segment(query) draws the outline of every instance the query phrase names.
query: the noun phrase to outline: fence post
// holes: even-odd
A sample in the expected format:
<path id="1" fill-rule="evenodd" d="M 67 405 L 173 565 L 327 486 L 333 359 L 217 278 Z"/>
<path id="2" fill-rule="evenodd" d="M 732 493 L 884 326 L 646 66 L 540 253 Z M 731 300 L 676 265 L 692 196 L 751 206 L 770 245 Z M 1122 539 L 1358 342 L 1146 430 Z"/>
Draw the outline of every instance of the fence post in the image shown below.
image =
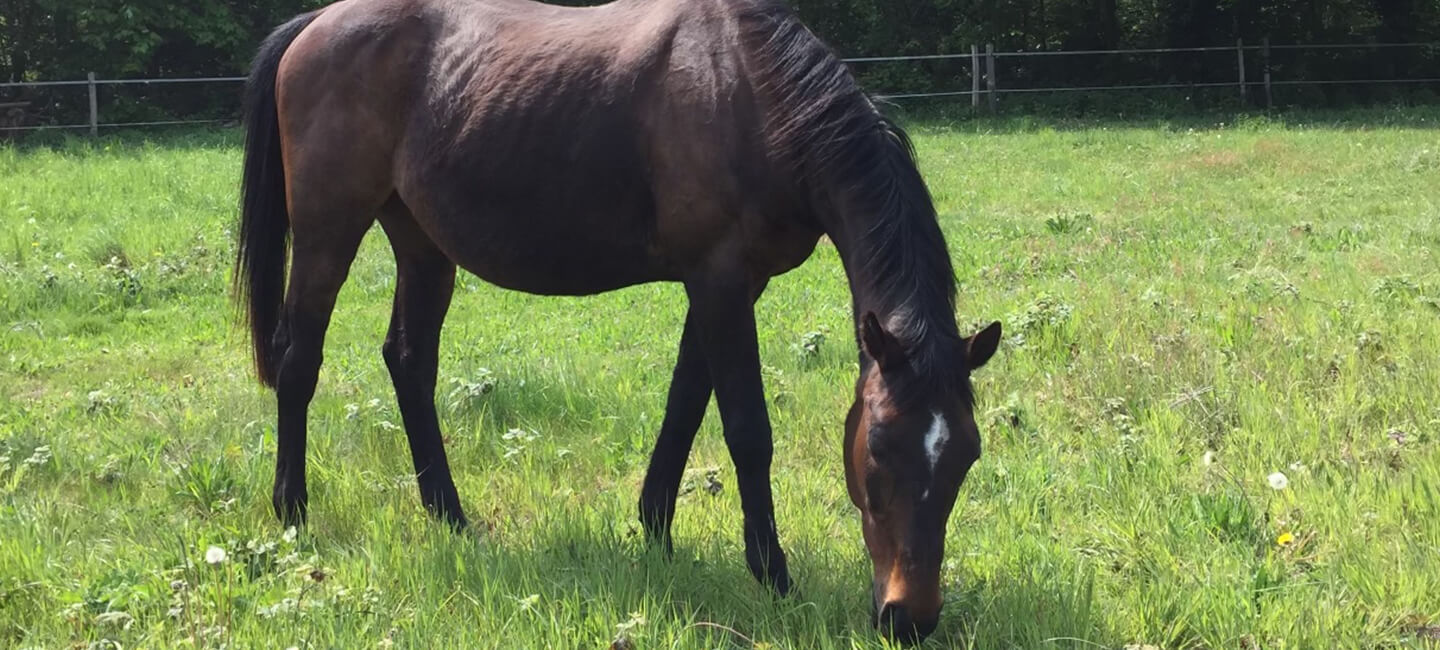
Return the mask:
<path id="1" fill-rule="evenodd" d="M 978 110 L 979 104 L 979 96 L 981 72 L 979 55 L 977 45 L 972 44 L 970 49 L 971 53 L 972 72 L 971 99 L 972 111 Z"/>
<path id="2" fill-rule="evenodd" d="M 90 129 L 91 137 L 98 136 L 98 108 L 96 78 L 95 72 L 88 72 L 88 77 Z"/>
<path id="3" fill-rule="evenodd" d="M 1246 86 L 1243 39 L 1237 39 L 1236 52 L 1237 52 L 1238 84 L 1242 108 L 1246 104 Z"/>
<path id="4" fill-rule="evenodd" d="M 995 68 L 995 63 L 994 48 L 993 44 L 987 44 L 986 49 L 986 68 L 987 92 L 990 112 L 995 113 L 997 105 L 997 96 L 996 92 L 997 86 Z"/>
<path id="5" fill-rule="evenodd" d="M 1270 40 L 1267 34 L 1263 39 L 1263 70 L 1264 88 L 1267 110 L 1273 109 L 1273 99 L 1271 81 L 1271 57 Z"/>

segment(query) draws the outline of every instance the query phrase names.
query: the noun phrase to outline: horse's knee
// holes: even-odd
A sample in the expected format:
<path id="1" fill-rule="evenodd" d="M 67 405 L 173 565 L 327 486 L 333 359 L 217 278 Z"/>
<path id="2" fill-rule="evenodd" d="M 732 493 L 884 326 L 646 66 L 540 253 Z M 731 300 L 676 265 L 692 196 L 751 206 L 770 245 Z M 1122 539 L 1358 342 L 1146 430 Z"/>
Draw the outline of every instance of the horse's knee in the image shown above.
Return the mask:
<path id="1" fill-rule="evenodd" d="M 427 361 L 421 351 L 417 350 L 414 345 L 403 337 L 388 337 L 382 348 L 382 354 L 393 381 L 398 382 L 407 387 L 414 385 L 424 386 L 434 382 L 427 379 Z"/>
<path id="2" fill-rule="evenodd" d="M 394 377 L 404 377 L 407 364 L 407 354 L 401 337 L 392 333 L 386 339 L 382 347 L 382 356 L 388 369 Z"/>

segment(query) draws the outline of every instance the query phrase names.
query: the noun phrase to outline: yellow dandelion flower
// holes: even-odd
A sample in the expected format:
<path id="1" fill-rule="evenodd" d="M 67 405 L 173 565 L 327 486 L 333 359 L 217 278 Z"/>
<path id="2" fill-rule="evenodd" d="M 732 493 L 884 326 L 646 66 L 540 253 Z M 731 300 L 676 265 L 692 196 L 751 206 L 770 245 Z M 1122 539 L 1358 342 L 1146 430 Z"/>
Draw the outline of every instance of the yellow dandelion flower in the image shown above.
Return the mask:
<path id="1" fill-rule="evenodd" d="M 1294 542 L 1294 535 L 1289 532 L 1284 532 L 1277 537 L 1276 542 L 1277 545 L 1282 547 L 1290 545 Z"/>

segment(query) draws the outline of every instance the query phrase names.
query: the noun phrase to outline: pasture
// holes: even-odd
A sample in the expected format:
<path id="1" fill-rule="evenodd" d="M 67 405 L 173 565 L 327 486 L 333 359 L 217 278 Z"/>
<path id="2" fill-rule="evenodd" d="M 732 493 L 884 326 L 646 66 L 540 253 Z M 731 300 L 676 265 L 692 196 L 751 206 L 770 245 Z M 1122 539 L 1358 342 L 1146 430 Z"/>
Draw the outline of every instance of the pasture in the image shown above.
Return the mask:
<path id="1" fill-rule="evenodd" d="M 0 146 L 0 647 L 475 648 L 872 648 L 886 645 L 869 624 L 869 563 L 844 485 L 839 446 L 857 364 L 847 289 L 835 252 L 823 244 L 807 264 L 773 282 L 756 310 L 775 440 L 776 517 L 797 589 L 776 602 L 745 571 L 737 490 L 712 401 L 677 510 L 674 559 L 644 547 L 634 505 L 663 409 L 686 303 L 680 286 L 649 285 L 589 298 L 546 298 L 501 291 L 462 273 L 444 334 L 437 399 L 455 478 L 475 529 L 460 537 L 424 515 L 381 350 L 394 284 L 394 264 L 378 227 L 371 231 L 338 302 L 310 422 L 310 525 L 288 534 L 271 514 L 275 401 L 252 378 L 248 344 L 227 298 L 240 159 L 237 132 L 219 131 Z M 959 276 L 962 331 L 999 318 L 1007 330 L 999 355 L 975 376 L 984 449 L 949 523 L 942 625 L 925 647 L 1177 647 L 1238 648 L 1423 646 L 1440 638 L 1440 121 L 1433 110 L 1215 123 L 1075 124 L 933 120 L 910 124 Z"/>

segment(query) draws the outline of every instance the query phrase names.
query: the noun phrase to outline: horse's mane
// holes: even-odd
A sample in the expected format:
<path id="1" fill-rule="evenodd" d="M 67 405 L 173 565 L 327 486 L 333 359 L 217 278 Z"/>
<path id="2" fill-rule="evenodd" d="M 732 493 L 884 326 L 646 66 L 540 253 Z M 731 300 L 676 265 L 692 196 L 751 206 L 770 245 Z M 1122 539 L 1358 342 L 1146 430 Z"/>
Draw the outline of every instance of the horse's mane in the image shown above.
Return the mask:
<path id="1" fill-rule="evenodd" d="M 912 142 L 901 127 L 879 113 L 837 55 L 801 23 L 787 7 L 763 0 L 744 11 L 740 21 L 759 92 L 767 99 L 766 139 L 807 186 L 832 188 L 855 243 L 856 277 L 867 283 L 878 316 L 906 348 L 916 373 L 927 381 L 945 381 L 959 376 L 959 338 L 954 319 L 956 285 L 953 267 L 939 226 L 931 196 L 919 173 Z"/>

